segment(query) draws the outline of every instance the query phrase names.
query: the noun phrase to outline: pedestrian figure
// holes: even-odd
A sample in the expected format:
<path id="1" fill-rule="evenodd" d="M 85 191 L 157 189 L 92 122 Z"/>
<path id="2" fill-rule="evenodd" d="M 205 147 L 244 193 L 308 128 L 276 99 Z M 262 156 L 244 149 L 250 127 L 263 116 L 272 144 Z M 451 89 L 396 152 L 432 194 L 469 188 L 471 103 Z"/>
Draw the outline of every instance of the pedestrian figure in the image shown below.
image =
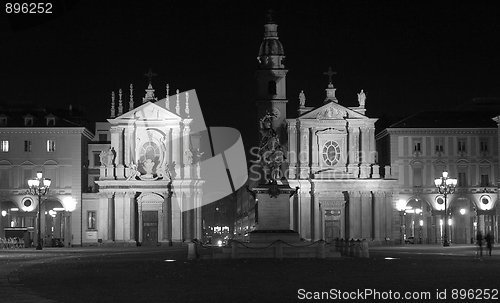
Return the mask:
<path id="1" fill-rule="evenodd" d="M 492 248 L 492 237 L 490 233 L 487 233 L 487 235 L 485 237 L 486 244 L 489 252 L 489 256 L 491 256 Z"/>
<path id="2" fill-rule="evenodd" d="M 477 234 L 476 238 L 479 251 L 480 255 L 481 257 L 482 255 L 482 241 L 483 239 L 481 231 L 478 231 Z"/>

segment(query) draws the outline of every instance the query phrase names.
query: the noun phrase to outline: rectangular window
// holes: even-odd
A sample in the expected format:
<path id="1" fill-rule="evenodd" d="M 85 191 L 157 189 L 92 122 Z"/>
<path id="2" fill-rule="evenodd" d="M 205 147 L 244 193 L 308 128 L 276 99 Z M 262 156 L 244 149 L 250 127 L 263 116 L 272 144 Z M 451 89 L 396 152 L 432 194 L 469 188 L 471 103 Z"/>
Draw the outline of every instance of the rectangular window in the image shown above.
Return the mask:
<path id="1" fill-rule="evenodd" d="M 421 149 L 421 139 L 414 139 L 413 142 L 413 151 L 419 151 L 420 153 Z"/>
<path id="2" fill-rule="evenodd" d="M 99 142 L 107 142 L 107 134 L 99 134 Z"/>
<path id="3" fill-rule="evenodd" d="M 9 150 L 9 141 L 5 140 L 2 140 L 1 143 L 1 148 L 2 152 L 8 152 Z"/>
<path id="4" fill-rule="evenodd" d="M 467 186 L 466 179 L 466 173 L 464 172 L 459 172 L 458 175 L 458 186 L 464 187 Z"/>
<path id="5" fill-rule="evenodd" d="M 435 143 L 435 151 L 438 152 L 443 152 L 444 150 L 444 139 L 442 138 L 436 138 Z"/>
<path id="6" fill-rule="evenodd" d="M 93 166 L 95 167 L 99 167 L 101 165 L 100 160 L 100 153 L 98 152 L 94 152 L 93 155 Z"/>
<path id="7" fill-rule="evenodd" d="M 24 151 L 27 152 L 31 152 L 32 150 L 32 142 L 29 140 L 25 140 L 24 143 Z"/>
<path id="8" fill-rule="evenodd" d="M 480 151 L 483 152 L 488 152 L 488 140 L 487 138 L 483 138 L 481 139 L 480 140 Z"/>
<path id="9" fill-rule="evenodd" d="M 413 186 L 416 187 L 422 187 L 423 183 L 423 180 L 422 167 L 413 167 Z"/>
<path id="10" fill-rule="evenodd" d="M 49 140 L 51 139 L 47 140 L 47 152 L 55 152 L 55 140 Z"/>
<path id="11" fill-rule="evenodd" d="M 481 181 L 480 186 L 483 187 L 488 187 L 489 185 L 489 175 L 486 175 L 482 174 L 481 177 Z"/>
<path id="12" fill-rule="evenodd" d="M 90 230 L 95 230 L 96 228 L 96 211 L 88 211 L 87 214 L 87 222 L 88 224 L 87 229 Z"/>
<path id="13" fill-rule="evenodd" d="M 458 151 L 461 152 L 465 152 L 466 150 L 466 140 L 464 139 L 458 139 Z"/>

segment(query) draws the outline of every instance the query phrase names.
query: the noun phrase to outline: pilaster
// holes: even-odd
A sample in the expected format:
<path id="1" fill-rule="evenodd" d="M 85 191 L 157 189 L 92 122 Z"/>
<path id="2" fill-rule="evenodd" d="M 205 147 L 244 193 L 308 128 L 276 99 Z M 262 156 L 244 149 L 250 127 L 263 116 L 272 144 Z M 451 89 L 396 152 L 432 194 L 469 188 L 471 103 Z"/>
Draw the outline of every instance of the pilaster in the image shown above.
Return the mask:
<path id="1" fill-rule="evenodd" d="M 174 174 L 176 178 L 181 178 L 180 170 L 181 162 L 181 149 L 182 149 L 180 137 L 180 128 L 173 128 L 172 131 L 172 160 L 175 164 Z"/>
<path id="2" fill-rule="evenodd" d="M 348 238 L 358 239 L 361 238 L 361 193 L 358 191 L 349 191 L 349 207 L 348 205 L 349 212 L 349 218 L 348 227 L 349 225 L 348 234 Z"/>
<path id="3" fill-rule="evenodd" d="M 296 179 L 296 175 L 297 155 L 297 138 L 296 125 L 296 121 L 292 120 L 287 120 L 288 124 L 287 130 L 288 136 L 289 147 L 288 148 L 288 156 L 289 166 L 288 175 L 288 179 Z"/>
<path id="4" fill-rule="evenodd" d="M 108 231 L 107 238 L 108 242 L 114 242 L 115 238 L 115 208 L 114 193 L 107 193 L 108 217 L 108 221 L 107 219 L 108 225 Z"/>
<path id="5" fill-rule="evenodd" d="M 191 166 L 193 162 L 193 154 L 190 148 L 190 129 L 189 122 L 191 121 L 185 121 L 183 132 L 182 131 L 183 137 L 183 153 L 184 157 L 183 162 L 183 179 L 191 179 Z"/>
<path id="6" fill-rule="evenodd" d="M 301 145 L 299 157 L 300 173 L 300 179 L 307 179 L 309 176 L 309 129 L 304 127 L 300 127 L 300 145 Z"/>
<path id="7" fill-rule="evenodd" d="M 372 201 L 371 192 L 367 191 L 360 191 L 361 201 L 361 238 L 363 239 L 372 240 Z"/>

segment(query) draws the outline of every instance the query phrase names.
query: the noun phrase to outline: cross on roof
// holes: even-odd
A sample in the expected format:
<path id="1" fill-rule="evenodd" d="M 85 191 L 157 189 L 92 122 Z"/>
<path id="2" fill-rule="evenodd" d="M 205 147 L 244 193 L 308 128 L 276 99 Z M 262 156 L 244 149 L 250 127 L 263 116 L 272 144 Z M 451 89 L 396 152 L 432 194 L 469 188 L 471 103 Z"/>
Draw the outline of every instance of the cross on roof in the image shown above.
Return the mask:
<path id="1" fill-rule="evenodd" d="M 273 20 L 272 21 L 274 11 L 271 9 L 269 9 L 267 16 L 269 20 L 268 21 L 272 22 Z"/>
<path id="2" fill-rule="evenodd" d="M 323 73 L 325 74 L 323 75 L 328 75 L 329 77 L 329 83 L 332 83 L 332 75 L 336 75 L 337 73 L 338 72 L 333 72 L 331 68 L 331 66 L 330 66 L 328 71 Z"/>
<path id="3" fill-rule="evenodd" d="M 149 78 L 149 84 L 151 84 L 152 77 L 157 76 L 157 74 L 153 73 L 151 68 L 150 67 L 148 73 L 146 73 L 143 75 Z"/>

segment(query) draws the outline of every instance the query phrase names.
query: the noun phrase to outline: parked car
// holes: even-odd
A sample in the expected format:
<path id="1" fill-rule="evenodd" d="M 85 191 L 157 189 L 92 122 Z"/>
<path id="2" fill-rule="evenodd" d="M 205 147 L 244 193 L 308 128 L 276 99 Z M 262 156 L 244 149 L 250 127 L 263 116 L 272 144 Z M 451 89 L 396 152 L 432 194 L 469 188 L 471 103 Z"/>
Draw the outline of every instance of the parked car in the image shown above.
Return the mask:
<path id="1" fill-rule="evenodd" d="M 405 239 L 405 244 L 415 244 L 415 238 L 412 236 Z"/>

